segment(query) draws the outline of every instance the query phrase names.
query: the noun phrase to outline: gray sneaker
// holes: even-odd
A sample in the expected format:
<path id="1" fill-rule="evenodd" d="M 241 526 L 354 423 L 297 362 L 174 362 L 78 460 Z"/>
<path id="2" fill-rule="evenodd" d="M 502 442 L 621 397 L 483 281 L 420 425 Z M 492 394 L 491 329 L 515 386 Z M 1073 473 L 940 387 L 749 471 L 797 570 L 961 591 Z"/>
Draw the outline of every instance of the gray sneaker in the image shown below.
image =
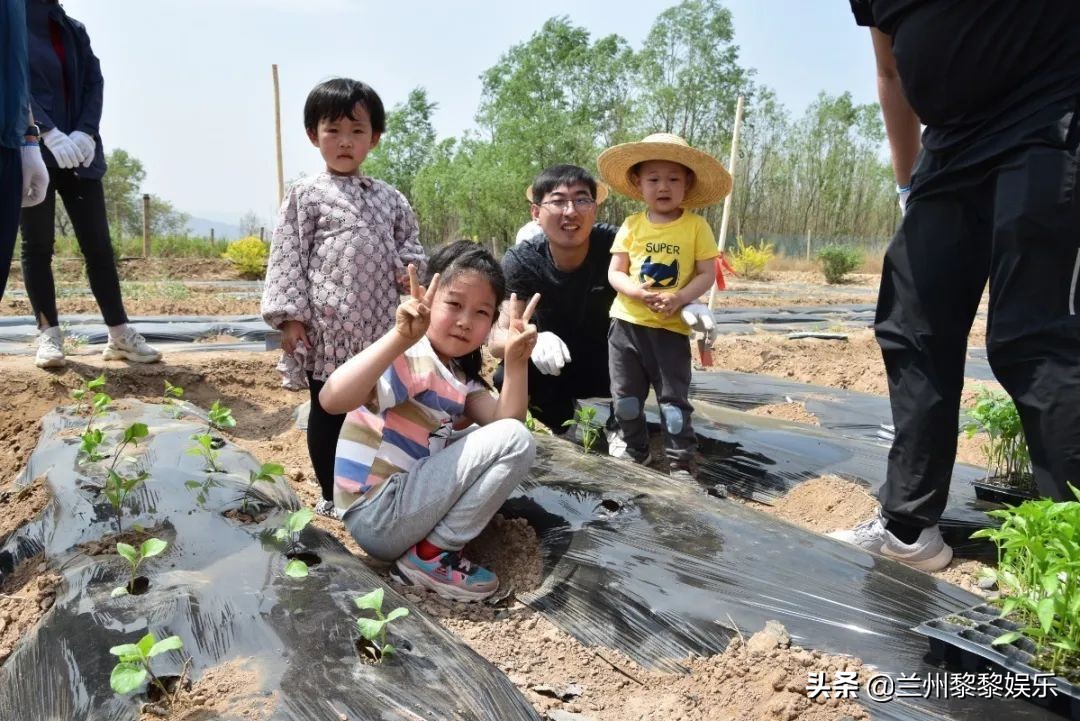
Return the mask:
<path id="1" fill-rule="evenodd" d="M 930 572 L 943 569 L 949 564 L 953 556 L 953 550 L 942 538 L 939 527 L 935 525 L 924 529 L 913 544 L 905 544 L 885 528 L 885 520 L 879 515 L 850 529 L 829 533 L 828 536 L 860 547 L 867 551 L 896 560 L 923 571 Z"/>
<path id="2" fill-rule="evenodd" d="M 152 363 L 161 359 L 161 353 L 146 342 L 145 338 L 131 327 L 127 326 L 121 336 L 116 338 L 110 336 L 102 355 L 104 360 L 126 360 L 139 363 Z"/>
<path id="3" fill-rule="evenodd" d="M 38 347 L 35 357 L 35 365 L 40 368 L 57 368 L 65 366 L 66 360 L 63 351 L 63 336 L 59 327 L 55 326 L 41 331 L 38 340 Z"/>

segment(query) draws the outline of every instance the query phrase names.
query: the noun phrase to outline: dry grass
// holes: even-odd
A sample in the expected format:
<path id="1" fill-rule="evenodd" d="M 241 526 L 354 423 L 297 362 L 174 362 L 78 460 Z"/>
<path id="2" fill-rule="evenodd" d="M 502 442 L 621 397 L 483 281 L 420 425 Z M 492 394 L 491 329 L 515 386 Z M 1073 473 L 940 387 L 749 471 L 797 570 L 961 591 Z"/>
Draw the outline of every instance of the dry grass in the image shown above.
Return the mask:
<path id="1" fill-rule="evenodd" d="M 775 255 L 766 266 L 767 271 L 821 272 L 821 265 L 815 260 L 808 260 L 803 256 Z M 883 266 L 884 251 L 879 253 L 869 254 L 864 253 L 862 262 L 854 272 L 869 274 L 881 274 Z"/>

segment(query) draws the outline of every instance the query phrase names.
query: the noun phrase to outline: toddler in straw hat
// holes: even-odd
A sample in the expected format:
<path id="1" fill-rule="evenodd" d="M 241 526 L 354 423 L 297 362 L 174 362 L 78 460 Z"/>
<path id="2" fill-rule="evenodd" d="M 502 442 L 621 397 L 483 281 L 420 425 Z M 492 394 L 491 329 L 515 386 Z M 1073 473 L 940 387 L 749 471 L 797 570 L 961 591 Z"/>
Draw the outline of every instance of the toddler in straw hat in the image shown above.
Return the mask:
<path id="1" fill-rule="evenodd" d="M 706 220 L 688 210 L 717 203 L 731 191 L 731 176 L 717 160 L 675 135 L 663 133 L 648 136 L 640 142 L 618 145 L 604 151 L 597 160 L 601 176 L 614 190 L 646 202 L 646 210 L 626 218 L 612 245 L 608 281 L 618 294 L 610 310 L 611 323 L 608 335 L 611 390 L 615 414 L 625 443 L 625 455 L 643 465 L 651 462 L 643 405 L 651 386 L 660 405 L 665 449 L 670 475 L 689 478 L 696 440 L 690 421 L 692 407 L 687 398 L 691 375 L 691 358 L 688 337 L 692 329 L 709 330 L 712 326 L 711 312 L 696 300 L 712 286 L 714 258 L 719 254 L 715 238 Z"/>

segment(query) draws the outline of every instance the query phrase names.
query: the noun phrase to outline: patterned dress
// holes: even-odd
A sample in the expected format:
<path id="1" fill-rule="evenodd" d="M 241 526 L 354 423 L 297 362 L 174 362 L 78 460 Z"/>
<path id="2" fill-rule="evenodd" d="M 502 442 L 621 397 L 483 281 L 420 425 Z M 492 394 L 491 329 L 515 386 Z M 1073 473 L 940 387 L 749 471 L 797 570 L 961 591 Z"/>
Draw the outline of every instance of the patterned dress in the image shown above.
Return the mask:
<path id="1" fill-rule="evenodd" d="M 315 380 L 324 380 L 340 365 L 375 341 L 392 327 L 400 295 L 397 280 L 411 262 L 422 270 L 427 261 L 419 241 L 417 219 L 404 196 L 389 184 L 364 176 L 337 176 L 325 171 L 293 183 L 283 203 L 273 237 L 261 310 L 264 319 L 272 328 L 280 328 L 286 320 L 302 321 L 312 345 L 311 351 L 282 356 L 278 367 L 288 388 L 304 388 L 308 385 L 305 373 L 310 372 Z"/>

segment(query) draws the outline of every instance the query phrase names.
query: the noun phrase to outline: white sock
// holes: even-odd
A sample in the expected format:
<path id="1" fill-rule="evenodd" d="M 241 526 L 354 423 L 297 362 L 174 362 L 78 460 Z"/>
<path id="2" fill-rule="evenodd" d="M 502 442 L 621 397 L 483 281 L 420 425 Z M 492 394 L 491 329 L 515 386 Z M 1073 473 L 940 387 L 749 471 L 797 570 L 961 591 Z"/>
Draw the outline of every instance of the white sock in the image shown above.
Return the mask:
<path id="1" fill-rule="evenodd" d="M 123 337 L 128 328 L 128 323 L 124 323 L 114 326 L 108 326 L 108 331 L 111 338 L 118 339 Z"/>

